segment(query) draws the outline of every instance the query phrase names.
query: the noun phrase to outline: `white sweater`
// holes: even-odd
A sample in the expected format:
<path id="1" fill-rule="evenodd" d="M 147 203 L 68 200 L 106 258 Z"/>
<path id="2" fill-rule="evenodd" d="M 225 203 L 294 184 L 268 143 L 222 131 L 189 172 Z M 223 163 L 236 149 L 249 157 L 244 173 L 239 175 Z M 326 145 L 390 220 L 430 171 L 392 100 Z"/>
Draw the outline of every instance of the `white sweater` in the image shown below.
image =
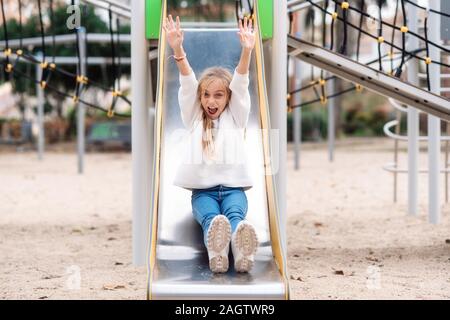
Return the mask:
<path id="1" fill-rule="evenodd" d="M 214 123 L 215 130 L 214 139 L 215 153 L 212 159 L 203 152 L 202 143 L 203 126 L 202 119 L 203 110 L 197 97 L 198 82 L 193 71 L 187 76 L 179 75 L 180 87 L 178 95 L 182 121 L 187 131 L 187 142 L 185 146 L 185 157 L 176 174 L 174 184 L 187 189 L 205 189 L 220 185 L 231 187 L 242 187 L 245 191 L 253 185 L 247 169 L 247 158 L 245 144 L 245 130 L 248 121 L 251 105 L 250 95 L 248 90 L 249 80 L 249 74 L 242 75 L 235 71 L 229 88 L 232 92 L 229 104 Z"/>

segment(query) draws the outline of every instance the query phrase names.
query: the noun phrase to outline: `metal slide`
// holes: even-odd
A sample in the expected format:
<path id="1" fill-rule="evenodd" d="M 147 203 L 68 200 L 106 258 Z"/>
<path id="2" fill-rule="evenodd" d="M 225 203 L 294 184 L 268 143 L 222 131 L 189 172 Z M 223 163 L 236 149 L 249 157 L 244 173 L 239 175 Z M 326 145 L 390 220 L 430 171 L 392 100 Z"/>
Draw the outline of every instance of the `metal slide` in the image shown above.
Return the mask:
<path id="1" fill-rule="evenodd" d="M 332 73 L 339 77 L 360 85 L 373 91 L 401 102 L 438 117 L 446 121 L 450 121 L 450 100 L 444 97 L 435 94 L 374 69 L 368 66 L 352 60 L 342 55 L 323 48 L 302 40 L 288 36 L 288 51 L 289 55 L 296 57 L 308 63 Z"/>
<path id="2" fill-rule="evenodd" d="M 255 267 L 248 273 L 235 273 L 232 258 L 228 273 L 215 275 L 209 270 L 207 253 L 203 243 L 202 230 L 193 217 L 191 209 L 191 192 L 173 185 L 174 177 L 183 155 L 186 135 L 181 119 L 177 96 L 179 87 L 179 72 L 173 60 L 169 58 L 171 49 L 165 43 L 163 30 L 161 30 L 159 50 L 158 91 L 155 122 L 155 166 L 153 172 L 154 189 L 151 216 L 151 224 L 149 248 L 148 299 L 287 299 L 289 290 L 286 274 L 286 263 L 281 246 L 276 205 L 276 196 L 270 170 L 276 170 L 276 161 L 270 158 L 269 121 L 268 109 L 263 72 L 261 41 L 259 40 L 253 54 L 250 75 L 250 91 L 252 102 L 250 117 L 246 133 L 246 141 L 250 172 L 255 185 L 246 192 L 249 204 L 247 218 L 256 227 L 260 244 L 255 259 Z M 192 67 L 198 79 L 202 70 L 208 67 L 219 65 L 234 71 L 240 56 L 241 47 L 236 33 L 238 29 L 185 29 L 184 47 Z"/>

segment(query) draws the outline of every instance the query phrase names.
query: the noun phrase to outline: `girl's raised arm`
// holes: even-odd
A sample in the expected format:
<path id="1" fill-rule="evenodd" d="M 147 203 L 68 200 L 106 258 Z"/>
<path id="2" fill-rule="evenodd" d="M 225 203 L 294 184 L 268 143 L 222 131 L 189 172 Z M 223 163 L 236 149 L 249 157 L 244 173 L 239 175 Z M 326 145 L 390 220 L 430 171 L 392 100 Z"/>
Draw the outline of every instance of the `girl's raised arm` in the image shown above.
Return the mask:
<path id="1" fill-rule="evenodd" d="M 256 35 L 252 25 L 252 20 L 245 17 L 243 22 L 239 19 L 239 30 L 238 34 L 242 48 L 240 60 L 236 69 L 238 73 L 243 74 L 247 74 L 249 70 L 250 61 L 251 57 L 251 54 L 256 42 Z"/>
<path id="2" fill-rule="evenodd" d="M 255 30 L 252 27 L 252 20 L 245 17 L 243 22 L 239 19 L 239 30 L 238 34 L 242 48 L 241 56 L 232 80 L 230 84 L 230 88 L 232 92 L 229 107 L 234 120 L 240 128 L 245 128 L 247 124 L 251 106 L 251 100 L 248 88 L 249 84 L 249 69 L 252 52 L 256 42 Z"/>
<path id="3" fill-rule="evenodd" d="M 163 23 L 163 27 L 166 33 L 167 40 L 169 45 L 172 49 L 174 54 L 174 58 L 177 64 L 179 71 L 181 75 L 186 76 L 190 74 L 191 68 L 182 45 L 184 38 L 184 32 L 180 26 L 180 20 L 178 16 L 176 18 L 176 23 L 170 14 Z"/>

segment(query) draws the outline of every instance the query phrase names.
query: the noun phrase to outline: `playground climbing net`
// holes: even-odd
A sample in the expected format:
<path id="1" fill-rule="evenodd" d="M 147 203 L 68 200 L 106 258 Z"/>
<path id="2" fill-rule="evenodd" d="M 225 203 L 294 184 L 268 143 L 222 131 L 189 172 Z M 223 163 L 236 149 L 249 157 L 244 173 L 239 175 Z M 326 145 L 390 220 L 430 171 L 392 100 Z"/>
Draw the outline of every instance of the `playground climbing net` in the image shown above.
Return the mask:
<path id="1" fill-rule="evenodd" d="M 400 78 L 404 69 L 405 64 L 412 58 L 425 63 L 427 88 L 430 92 L 430 74 L 429 65 L 434 64 L 450 69 L 450 65 L 430 58 L 430 46 L 434 46 L 445 53 L 450 53 L 449 49 L 428 39 L 428 18 L 431 14 L 449 18 L 449 14 L 424 7 L 408 0 L 396 0 L 395 16 L 392 24 L 382 19 L 382 9 L 383 1 L 376 0 L 378 8 L 378 18 L 365 11 L 367 0 L 360 0 L 360 7 L 352 6 L 348 1 L 324 0 L 322 6 L 311 0 L 304 0 L 322 14 L 322 47 L 334 50 L 336 46 L 334 37 L 336 24 L 342 22 L 344 31 L 342 42 L 337 50 L 341 54 L 348 54 L 348 28 L 350 27 L 356 30 L 358 34 L 356 45 L 356 60 L 359 62 L 362 34 L 376 41 L 378 45 L 378 58 L 364 64 L 372 65 L 378 62 L 378 70 Z M 325 78 L 323 69 L 319 79 L 314 78 L 313 66 L 311 66 L 311 80 L 308 85 L 292 90 L 288 94 L 288 111 L 291 112 L 294 108 L 306 106 L 319 102 L 326 105 L 327 100 L 355 90 L 361 92 L 363 88 L 359 85 L 353 85 L 346 89 L 329 95 L 326 94 L 326 82 L 337 77 L 332 76 Z M 424 14 L 423 25 L 424 35 L 409 30 L 407 20 L 406 3 L 416 6 Z M 312 88 L 314 91 L 316 98 L 291 107 L 289 101 L 293 95 Z M 412 50 L 406 50 L 406 35 L 418 38 L 425 46 Z M 363 25 L 365 21 L 377 25 L 377 35 L 364 29 Z M 349 10 L 359 15 L 359 22 L 357 26 L 348 20 L 348 16 Z M 326 21 L 328 15 L 332 18 L 329 27 L 329 42 L 327 45 L 327 26 Z M 394 40 L 396 33 L 401 33 L 401 45 L 397 45 Z M 387 58 L 390 62 L 390 70 L 384 70 L 383 63 Z M 386 28 L 390 29 L 391 39 L 387 40 L 384 35 Z M 315 28 L 311 27 L 311 38 L 313 43 L 315 38 Z M 293 12 L 290 12 L 290 32 L 292 35 L 292 16 Z M 397 25 L 400 10 L 402 18 L 401 25 Z M 387 53 L 382 54 L 382 46 L 388 46 Z"/>
<path id="2" fill-rule="evenodd" d="M 41 48 L 42 54 L 40 58 L 26 51 L 23 45 L 23 30 L 22 15 L 23 5 L 21 0 L 18 0 L 19 28 L 20 39 L 19 40 L 19 48 L 14 51 L 9 45 L 10 42 L 5 11 L 4 0 L 0 0 L 4 41 L 5 46 L 1 51 L 3 54 L 2 72 L 4 72 L 6 80 L 12 80 L 12 77 L 21 78 L 25 78 L 32 82 L 34 82 L 44 90 L 50 90 L 61 96 L 72 99 L 76 103 L 82 103 L 87 106 L 104 112 L 110 117 L 116 116 L 123 117 L 129 117 L 129 115 L 116 112 L 115 107 L 119 99 L 131 106 L 131 102 L 121 91 L 120 81 L 121 75 L 121 66 L 120 55 L 117 55 L 117 50 L 120 25 L 118 16 L 114 17 L 113 11 L 111 5 L 108 10 L 111 55 L 113 84 L 112 88 L 92 80 L 86 74 L 82 74 L 82 57 L 80 57 L 80 29 L 75 27 L 76 42 L 77 74 L 70 72 L 59 66 L 55 62 L 55 33 L 52 31 L 52 55 L 50 59 L 47 54 L 48 52 L 45 40 L 45 33 L 43 12 L 43 8 L 41 0 L 36 0 L 39 14 L 39 26 L 41 42 Z M 107 108 L 96 105 L 87 101 L 83 97 L 88 87 L 94 87 L 110 94 L 112 101 Z M 52 76 L 57 74 L 73 81 L 73 94 L 61 91 L 57 88 L 56 84 L 52 83 Z M 40 79 L 36 79 L 16 67 L 21 62 L 26 62 L 39 66 L 42 70 Z M 48 5 L 50 25 L 49 29 L 54 31 L 54 5 L 53 0 L 49 0 Z M 113 19 L 116 18 L 116 30 L 113 29 Z M 75 2 L 72 0 L 72 6 Z"/>

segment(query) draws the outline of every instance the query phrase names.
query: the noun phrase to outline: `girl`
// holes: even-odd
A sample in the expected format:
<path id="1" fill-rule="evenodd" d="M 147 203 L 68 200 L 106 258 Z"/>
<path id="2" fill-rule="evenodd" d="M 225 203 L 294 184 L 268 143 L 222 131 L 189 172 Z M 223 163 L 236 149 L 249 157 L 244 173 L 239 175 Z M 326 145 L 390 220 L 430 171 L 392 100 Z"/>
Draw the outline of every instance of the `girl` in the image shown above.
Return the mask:
<path id="1" fill-rule="evenodd" d="M 173 50 L 173 56 L 180 73 L 180 87 L 178 97 L 183 123 L 190 133 L 191 142 L 190 147 L 191 156 L 198 160 L 180 166 L 175 179 L 175 185 L 192 190 L 191 202 L 194 217 L 203 229 L 204 242 L 208 252 L 210 270 L 219 273 L 227 272 L 229 265 L 228 257 L 230 241 L 234 258 L 234 267 L 237 272 L 247 272 L 251 270 L 258 244 L 255 228 L 245 218 L 247 211 L 247 200 L 244 190 L 251 188 L 252 183 L 247 171 L 245 157 L 244 136 L 250 110 L 250 96 L 248 91 L 249 79 L 249 67 L 252 51 L 255 45 L 255 31 L 252 27 L 252 20 L 245 18 L 243 22 L 239 20 L 239 37 L 242 49 L 239 63 L 233 74 L 221 67 L 213 67 L 205 70 L 198 81 L 189 64 L 183 45 L 184 33 L 180 26 L 179 16 L 174 20 L 170 14 L 164 21 L 163 27 L 166 32 L 168 44 Z"/>

